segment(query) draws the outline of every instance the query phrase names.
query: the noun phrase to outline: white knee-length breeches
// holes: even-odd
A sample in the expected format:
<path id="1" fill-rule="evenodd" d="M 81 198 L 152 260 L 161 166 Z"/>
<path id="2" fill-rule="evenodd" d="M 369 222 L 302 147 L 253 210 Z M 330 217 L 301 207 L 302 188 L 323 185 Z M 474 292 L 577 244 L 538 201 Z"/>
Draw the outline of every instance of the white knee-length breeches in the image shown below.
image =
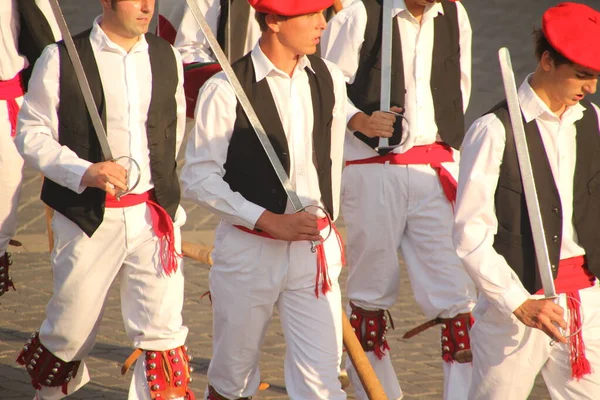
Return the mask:
<path id="1" fill-rule="evenodd" d="M 17 212 L 22 178 L 23 160 L 17 150 L 11 135 L 11 126 L 8 114 L 7 102 L 0 99 L 0 186 L 2 193 L 0 197 L 0 256 L 2 256 L 6 250 L 10 239 L 14 236 L 17 226 Z M 19 105 L 22 103 L 22 97 L 15 99 Z"/>
<path id="2" fill-rule="evenodd" d="M 347 166 L 343 172 L 342 187 L 342 210 L 347 229 L 347 250 L 349 273 L 347 288 L 348 297 L 358 307 L 369 310 L 388 309 L 395 304 L 398 294 L 400 273 L 398 255 L 399 249 L 406 264 L 415 299 L 428 319 L 453 317 L 460 313 L 471 312 L 476 300 L 476 288 L 456 255 L 451 236 L 453 220 L 453 207 L 445 196 L 435 169 L 427 165 L 364 164 Z M 465 399 L 470 380 L 470 364 L 444 363 L 445 381 L 445 400 Z M 402 395 L 388 354 L 380 360 L 370 351 L 368 355 L 385 388 L 390 399 L 399 399 Z M 367 399 L 357 378 L 351 380 L 361 399 Z M 350 377 L 356 376 L 349 364 Z M 456 162 L 446 168 L 452 172 Z"/>
<path id="3" fill-rule="evenodd" d="M 132 340 L 132 347 L 147 350 L 166 350 L 183 346 L 189 329 L 182 325 L 182 312 L 184 284 L 181 261 L 176 273 L 168 276 L 164 273 L 160 259 L 160 244 L 152 229 L 150 215 L 146 203 L 126 208 L 107 208 L 101 225 L 91 238 L 72 222 L 57 211 L 52 221 L 55 243 L 51 256 L 54 288 L 52 297 L 46 309 L 46 318 L 40 327 L 40 340 L 53 354 L 65 361 L 82 360 L 92 349 L 100 324 L 107 292 L 116 277 L 121 276 L 121 309 L 127 336 Z M 140 357 L 136 365 L 128 400 L 150 400 L 150 395 L 145 377 L 144 357 Z M 78 374 L 68 385 L 68 393 L 72 393 L 89 381 L 89 374 L 83 361 Z M 63 397 L 60 387 L 43 387 L 36 395 L 41 399 L 59 399 Z M 185 212 L 180 207 L 174 224 L 177 249 L 180 253 L 180 227 L 185 221 Z"/>
<path id="4" fill-rule="evenodd" d="M 276 305 L 278 309 L 287 345 L 284 369 L 287 392 L 290 399 L 323 399 L 334 400 L 346 398 L 338 379 L 339 368 L 342 352 L 341 311 L 341 297 L 338 279 L 341 268 L 341 255 L 335 233 L 324 243 L 332 289 L 325 295 L 315 296 L 316 255 L 310 251 L 310 242 L 287 242 L 256 236 L 241 230 L 222 221 L 217 229 L 213 254 L 214 264 L 210 273 L 210 287 L 213 304 L 213 355 L 208 371 L 209 382 L 221 395 L 232 399 L 254 395 L 260 383 L 259 359 L 261 345 Z"/>

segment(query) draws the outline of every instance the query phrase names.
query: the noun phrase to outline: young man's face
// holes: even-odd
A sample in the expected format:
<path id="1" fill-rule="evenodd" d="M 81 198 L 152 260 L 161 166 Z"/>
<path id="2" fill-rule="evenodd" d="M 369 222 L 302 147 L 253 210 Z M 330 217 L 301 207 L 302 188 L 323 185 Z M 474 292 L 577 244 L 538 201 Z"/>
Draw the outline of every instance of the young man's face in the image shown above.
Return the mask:
<path id="1" fill-rule="evenodd" d="M 322 11 L 293 17 L 291 17 L 285 20 L 281 20 L 277 23 L 279 27 L 278 37 L 281 43 L 292 51 L 297 55 L 310 55 L 316 52 L 322 33 L 326 27 L 326 21 Z"/>
<path id="2" fill-rule="evenodd" d="M 121 36 L 132 38 L 137 37 L 143 34 L 147 33 L 153 15 L 155 4 L 155 0 L 102 0 L 103 3 L 109 3 L 104 8 L 103 18 L 110 21 L 111 26 L 117 28 Z"/>
<path id="3" fill-rule="evenodd" d="M 550 72 L 551 92 L 554 100 L 568 106 L 576 105 L 580 101 L 587 95 L 595 93 L 596 91 L 600 71 L 595 71 L 577 64 L 564 64 L 557 66 L 552 66 Z"/>

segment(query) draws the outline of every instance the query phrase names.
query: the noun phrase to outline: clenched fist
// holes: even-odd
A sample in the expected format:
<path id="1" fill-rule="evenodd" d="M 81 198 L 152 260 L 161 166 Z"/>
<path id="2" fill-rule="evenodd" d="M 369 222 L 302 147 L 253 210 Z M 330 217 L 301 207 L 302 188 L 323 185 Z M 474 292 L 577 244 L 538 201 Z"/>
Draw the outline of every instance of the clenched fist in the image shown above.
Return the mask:
<path id="1" fill-rule="evenodd" d="M 123 166 L 111 161 L 106 161 L 93 164 L 87 169 L 82 178 L 81 184 L 88 187 L 93 187 L 101 189 L 114 196 L 116 196 L 119 191 L 127 191 L 127 171 Z"/>

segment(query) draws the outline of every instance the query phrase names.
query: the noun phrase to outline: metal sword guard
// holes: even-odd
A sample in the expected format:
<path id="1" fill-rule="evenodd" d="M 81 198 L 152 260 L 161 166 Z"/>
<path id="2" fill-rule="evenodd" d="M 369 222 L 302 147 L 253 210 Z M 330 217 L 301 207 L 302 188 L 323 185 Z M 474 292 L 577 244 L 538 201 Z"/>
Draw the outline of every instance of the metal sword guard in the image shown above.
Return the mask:
<path id="1" fill-rule="evenodd" d="M 112 159 L 111 161 L 123 166 L 119 161 L 124 160 L 128 160 L 130 164 L 130 168 L 125 167 L 127 170 L 127 180 L 129 180 L 129 177 L 132 176 L 131 172 L 133 167 L 137 170 L 137 174 L 135 174 L 136 178 L 134 184 L 129 187 L 128 185 L 128 189 L 124 191 L 118 191 L 117 195 L 115 196 L 118 202 L 124 196 L 134 191 L 140 182 L 141 178 L 141 168 L 139 164 L 136 160 L 129 156 L 121 156 Z"/>
<path id="2" fill-rule="evenodd" d="M 325 243 L 331 235 L 333 231 L 333 221 L 330 215 L 324 207 L 317 205 L 308 205 L 301 208 L 300 210 L 296 211 L 296 213 L 301 212 L 308 212 L 307 210 L 312 208 L 316 208 L 318 210 L 322 211 L 327 219 L 328 225 L 328 232 L 326 236 L 322 242 L 316 241 L 311 242 L 311 252 L 316 254 L 316 247 Z"/>

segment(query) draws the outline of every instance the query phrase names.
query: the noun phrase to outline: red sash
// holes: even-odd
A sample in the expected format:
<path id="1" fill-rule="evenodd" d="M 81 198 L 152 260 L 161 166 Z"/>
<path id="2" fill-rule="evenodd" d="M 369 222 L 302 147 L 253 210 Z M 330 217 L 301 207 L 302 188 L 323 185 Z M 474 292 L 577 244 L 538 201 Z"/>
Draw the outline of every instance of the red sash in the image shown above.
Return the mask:
<path id="1" fill-rule="evenodd" d="M 141 194 L 129 194 L 118 200 L 113 196 L 107 193 L 105 207 L 108 208 L 123 208 L 146 203 L 150 210 L 153 230 L 159 239 L 161 247 L 160 254 L 163 269 L 168 276 L 177 271 L 177 259 L 183 256 L 176 251 L 175 245 L 174 230 L 171 218 L 167 212 L 156 202 L 154 189 Z"/>
<path id="2" fill-rule="evenodd" d="M 560 260 L 558 276 L 555 280 L 555 286 L 558 294 L 566 294 L 567 298 L 567 307 L 569 311 L 569 333 L 578 332 L 569 339 L 570 345 L 570 355 L 572 371 L 572 377 L 578 380 L 585 375 L 591 373 L 591 366 L 585 354 L 585 345 L 583 341 L 581 329 L 582 325 L 579 290 L 591 287 L 595 284 L 596 279 L 588 270 L 584 256 L 576 257 Z M 535 294 L 544 294 L 543 288 L 541 289 Z"/>
<path id="3" fill-rule="evenodd" d="M 382 164 L 387 163 L 397 165 L 429 164 L 437 173 L 446 198 L 453 204 L 456 202 L 457 182 L 454 178 L 442 165 L 443 162 L 454 162 L 452 149 L 448 144 L 436 142 L 430 145 L 416 146 L 412 148 L 404 153 L 390 153 L 365 159 L 347 161 L 346 166 L 350 165 L 369 164 L 375 163 Z"/>
<path id="4" fill-rule="evenodd" d="M 317 269 L 315 283 L 315 294 L 318 299 L 319 295 L 319 281 L 321 281 L 321 291 L 324 296 L 331 289 L 332 283 L 328 274 L 328 268 L 323 243 L 321 243 L 316 248 L 317 264 Z M 249 229 L 243 226 L 237 225 L 233 225 L 237 228 L 243 231 L 254 235 L 276 240 L 276 239 L 267 232 Z M 332 222 L 332 228 L 337 238 L 341 253 L 342 261 L 342 265 L 346 264 L 344 252 L 344 248 L 342 239 L 334 223 Z M 327 228 L 329 223 L 328 218 L 319 218 L 317 221 L 319 231 Z"/>
<path id="5" fill-rule="evenodd" d="M 21 72 L 11 79 L 4 81 L 0 81 L 0 100 L 3 100 L 7 102 L 8 115 L 11 126 L 11 137 L 16 137 L 17 118 L 20 107 L 15 99 L 24 95 L 24 90 L 22 85 Z"/>

